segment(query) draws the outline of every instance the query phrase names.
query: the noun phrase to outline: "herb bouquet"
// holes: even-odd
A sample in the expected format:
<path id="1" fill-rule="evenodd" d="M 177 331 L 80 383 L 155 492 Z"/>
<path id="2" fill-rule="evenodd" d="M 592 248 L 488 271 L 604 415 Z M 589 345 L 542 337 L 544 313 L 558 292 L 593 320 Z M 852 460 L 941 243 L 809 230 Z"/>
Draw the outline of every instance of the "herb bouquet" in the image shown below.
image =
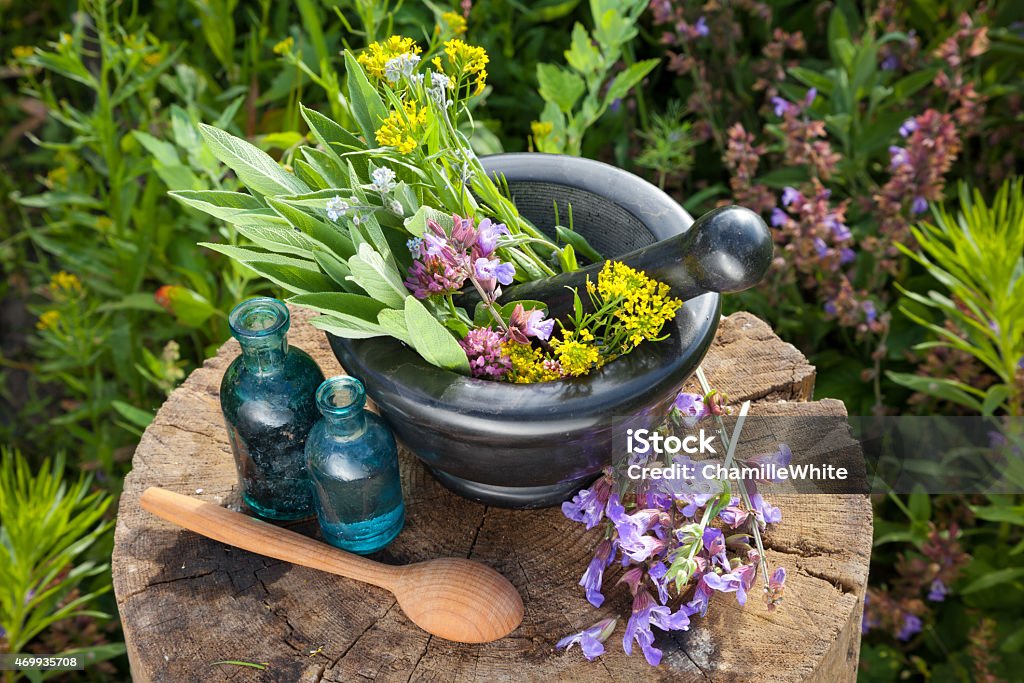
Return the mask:
<path id="1" fill-rule="evenodd" d="M 305 106 L 300 110 L 316 146 L 299 146 L 286 152 L 283 166 L 255 146 L 220 129 L 203 125 L 202 133 L 211 152 L 234 172 L 250 193 L 183 189 L 172 193 L 179 201 L 228 222 L 250 245 L 204 243 L 294 294 L 289 301 L 321 313 L 311 324 L 342 338 L 396 337 L 417 351 L 426 361 L 448 370 L 494 380 L 536 382 L 586 374 L 649 340 L 659 340 L 664 323 L 672 319 L 682 302 L 669 296 L 669 287 L 619 263 L 609 262 L 584 293 L 576 293 L 577 306 L 571 320 L 549 320 L 542 301 L 499 301 L 502 287 L 577 269 L 577 253 L 593 259 L 601 258 L 571 226 L 555 226 L 557 240 L 552 240 L 519 214 L 501 181 L 489 179 L 463 130 L 473 128 L 469 105 L 486 87 L 487 52 L 457 38 L 429 45 L 426 52 L 409 37 L 393 36 L 356 55 L 345 52 L 345 104 L 350 118 L 344 126 Z M 481 299 L 471 312 L 460 306 L 461 291 L 471 287 Z"/>

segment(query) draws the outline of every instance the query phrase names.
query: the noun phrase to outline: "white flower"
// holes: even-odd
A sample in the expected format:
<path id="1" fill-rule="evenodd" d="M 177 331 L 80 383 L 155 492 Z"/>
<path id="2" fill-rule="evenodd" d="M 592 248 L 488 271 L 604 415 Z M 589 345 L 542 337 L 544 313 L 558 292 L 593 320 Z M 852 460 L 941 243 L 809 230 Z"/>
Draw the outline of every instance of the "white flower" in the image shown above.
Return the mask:
<path id="1" fill-rule="evenodd" d="M 360 225 L 362 221 L 361 217 L 357 214 L 356 214 L 352 216 L 352 221 L 355 226 L 359 226 Z"/>
<path id="2" fill-rule="evenodd" d="M 451 84 L 449 77 L 442 73 L 430 71 L 430 75 L 432 87 L 426 88 L 426 93 L 431 100 L 441 108 L 445 108 L 451 106 L 453 102 L 447 96 L 447 91 Z"/>
<path id="3" fill-rule="evenodd" d="M 388 193 L 396 187 L 395 179 L 396 175 L 392 169 L 385 167 L 374 169 L 371 174 L 372 180 L 372 189 L 383 194 Z"/>
<path id="4" fill-rule="evenodd" d="M 340 198 L 338 195 L 327 201 L 325 208 L 328 216 L 330 220 L 336 221 L 350 208 L 348 203 Z"/>
<path id="5" fill-rule="evenodd" d="M 404 216 L 404 210 L 401 203 L 397 200 L 391 200 L 389 207 L 391 212 L 399 216 Z"/>
<path id="6" fill-rule="evenodd" d="M 431 71 L 430 73 L 432 86 L 436 88 L 446 88 L 450 87 L 450 78 L 443 73 L 435 72 Z"/>
<path id="7" fill-rule="evenodd" d="M 403 76 L 407 79 L 411 77 L 416 66 L 420 60 L 420 56 L 410 53 L 403 53 L 389 60 L 385 65 L 385 76 L 390 83 L 398 83 Z"/>

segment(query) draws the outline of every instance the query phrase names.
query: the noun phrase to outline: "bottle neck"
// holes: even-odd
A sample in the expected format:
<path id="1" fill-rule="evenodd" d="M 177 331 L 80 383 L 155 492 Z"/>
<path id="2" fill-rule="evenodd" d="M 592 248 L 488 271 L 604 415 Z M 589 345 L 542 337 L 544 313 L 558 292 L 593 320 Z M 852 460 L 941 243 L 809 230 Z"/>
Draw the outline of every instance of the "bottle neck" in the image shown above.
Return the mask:
<path id="1" fill-rule="evenodd" d="M 243 363 L 248 371 L 258 374 L 273 374 L 280 371 L 283 367 L 288 350 L 288 343 L 285 335 L 255 339 L 240 339 Z"/>
<path id="2" fill-rule="evenodd" d="M 236 306 L 229 315 L 229 323 L 232 335 L 240 342 L 244 367 L 251 373 L 264 375 L 278 373 L 283 367 L 288 350 L 287 335 L 290 324 L 290 316 L 287 308 L 283 302 L 267 297 L 259 297 L 244 301 Z"/>
<path id="3" fill-rule="evenodd" d="M 365 391 L 361 382 L 357 379 L 347 376 L 337 376 L 325 380 L 318 389 L 316 396 L 318 407 L 323 416 L 326 432 L 334 438 L 343 439 L 351 439 L 357 437 L 365 432 L 367 425 L 364 409 L 365 403 Z"/>
<path id="4" fill-rule="evenodd" d="M 324 414 L 325 429 L 329 435 L 338 438 L 351 438 L 361 435 L 366 429 L 366 419 L 364 410 L 360 409 L 344 415 Z"/>

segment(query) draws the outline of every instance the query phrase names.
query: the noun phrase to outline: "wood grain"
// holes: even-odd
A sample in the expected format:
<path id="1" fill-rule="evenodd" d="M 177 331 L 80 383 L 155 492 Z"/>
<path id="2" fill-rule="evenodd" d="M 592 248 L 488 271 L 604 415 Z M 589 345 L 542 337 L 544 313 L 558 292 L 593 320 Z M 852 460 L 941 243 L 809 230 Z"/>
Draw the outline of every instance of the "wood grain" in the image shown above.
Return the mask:
<path id="1" fill-rule="evenodd" d="M 139 501 L 142 508 L 160 518 L 208 538 L 270 558 L 326 572 L 386 589 L 393 594 L 407 616 L 428 633 L 459 643 L 487 643 L 506 636 L 521 624 L 523 604 L 517 591 L 503 576 L 487 566 L 464 558 L 439 558 L 408 565 L 388 565 L 346 552 L 297 533 L 212 503 L 157 487 L 150 487 L 143 492 Z"/>
<path id="2" fill-rule="evenodd" d="M 400 460 L 407 510 L 406 527 L 393 544 L 372 558 L 387 564 L 406 564 L 445 556 L 473 558 L 495 569 L 515 584 L 525 604 L 523 624 L 508 637 L 485 645 L 461 645 L 430 636 L 411 623 L 388 591 L 245 552 L 174 527 L 142 510 L 138 498 L 148 486 L 158 486 L 226 506 L 238 506 L 237 480 L 217 398 L 220 377 L 239 349 L 232 340 L 170 396 L 139 444 L 121 499 L 113 561 L 114 585 L 136 681 L 412 681 L 610 681 L 633 680 L 716 681 L 854 681 L 859 650 L 861 613 L 871 542 L 871 508 L 864 495 L 788 495 L 771 497 L 783 512 L 783 522 L 771 528 L 766 539 L 769 565 L 788 569 L 786 600 L 774 613 L 753 597 L 744 608 L 730 595 L 716 595 L 706 618 L 694 620 L 689 631 L 658 639 L 666 654 L 660 668 L 650 669 L 638 652 L 629 658 L 620 650 L 624 618 L 599 661 L 587 662 L 578 651 L 554 652 L 556 640 L 610 615 L 628 616 L 628 591 L 608 581 L 604 606 L 592 609 L 577 584 L 593 552 L 598 532 L 565 520 L 558 509 L 523 511 L 490 508 L 459 498 L 440 486 L 404 448 Z M 763 321 L 741 312 L 725 319 L 703 365 L 711 383 L 735 401 L 754 399 L 754 410 L 787 415 L 843 415 L 843 405 L 836 401 L 810 402 L 815 371 L 795 348 L 780 341 Z M 342 372 L 322 335 L 306 323 L 306 313 L 295 311 L 290 341 L 313 355 L 328 376 Z M 268 663 L 266 671 L 213 664 L 221 659 Z M 315 524 L 299 523 L 288 528 L 316 538 Z"/>

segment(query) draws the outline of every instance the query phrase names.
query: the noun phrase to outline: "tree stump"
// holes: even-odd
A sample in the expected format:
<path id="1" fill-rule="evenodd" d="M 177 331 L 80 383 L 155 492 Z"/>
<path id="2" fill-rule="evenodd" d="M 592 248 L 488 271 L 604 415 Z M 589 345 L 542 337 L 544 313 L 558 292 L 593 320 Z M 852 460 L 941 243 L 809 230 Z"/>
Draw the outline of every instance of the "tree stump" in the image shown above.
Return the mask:
<path id="1" fill-rule="evenodd" d="M 865 495 L 772 495 L 771 500 L 782 509 L 784 519 L 765 536 L 769 565 L 788 569 L 786 600 L 778 610 L 768 613 L 757 586 L 745 608 L 731 595 L 716 595 L 706 618 L 693 618 L 690 630 L 658 639 L 666 654 L 660 667 L 651 669 L 637 650 L 627 658 L 620 645 L 630 600 L 626 587 L 606 584 L 607 600 L 600 610 L 591 607 L 577 584 L 595 548 L 597 532 L 564 519 L 558 508 L 524 511 L 486 507 L 455 496 L 436 482 L 410 453 L 401 453 L 401 468 L 407 508 L 406 527 L 393 544 L 374 558 L 389 563 L 407 563 L 443 556 L 465 556 L 492 566 L 511 580 L 526 603 L 523 624 L 507 638 L 485 645 L 456 644 L 430 636 L 410 623 L 387 591 L 229 547 L 175 527 L 141 510 L 137 501 L 145 487 L 158 486 L 225 505 L 238 505 L 238 482 L 217 396 L 222 374 L 240 349 L 232 339 L 169 397 L 140 441 L 121 497 L 113 557 L 114 586 L 135 681 L 308 681 L 395 680 L 508 681 L 517 680 L 854 681 L 859 651 L 862 609 L 872 537 L 871 507 Z M 763 321 L 740 312 L 724 319 L 703 366 L 711 384 L 735 401 L 754 400 L 753 412 L 805 415 L 846 415 L 841 401 L 810 401 L 815 371 L 795 348 L 782 342 Z M 612 615 L 623 616 L 601 659 L 588 663 L 577 648 L 567 653 L 553 650 L 558 639 Z M 322 333 L 309 326 L 306 312 L 295 310 L 289 340 L 312 355 L 328 376 L 342 372 Z M 316 521 L 290 525 L 297 531 L 316 537 Z M 256 663 L 266 668 L 256 668 L 223 661 Z"/>

